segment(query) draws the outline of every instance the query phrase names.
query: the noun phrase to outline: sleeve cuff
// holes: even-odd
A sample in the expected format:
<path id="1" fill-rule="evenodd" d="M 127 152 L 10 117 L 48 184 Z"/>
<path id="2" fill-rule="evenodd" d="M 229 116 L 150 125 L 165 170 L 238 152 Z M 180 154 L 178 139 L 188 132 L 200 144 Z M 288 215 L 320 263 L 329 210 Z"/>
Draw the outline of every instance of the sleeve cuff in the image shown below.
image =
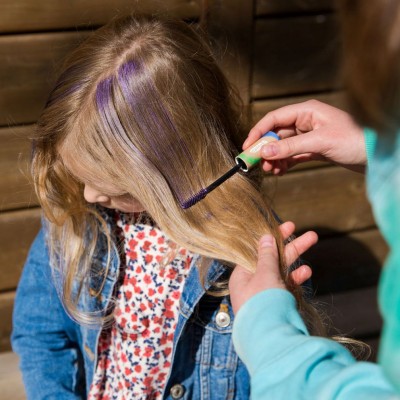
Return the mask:
<path id="1" fill-rule="evenodd" d="M 369 128 L 364 128 L 364 134 L 365 146 L 367 158 L 367 162 L 369 165 L 371 161 L 373 156 L 376 145 L 377 140 L 377 136 L 374 130 L 373 130 Z"/>
<path id="2" fill-rule="evenodd" d="M 301 337 L 308 334 L 307 328 L 297 310 L 296 301 L 292 294 L 288 291 L 283 289 L 268 289 L 257 294 L 243 304 L 236 316 L 233 328 L 233 342 L 237 353 L 249 369 L 250 375 L 263 356 L 260 352 L 260 348 L 264 349 L 262 353 L 269 354 L 273 359 L 273 354 L 278 354 L 281 350 L 281 346 L 286 347 L 289 343 L 286 341 L 282 341 L 282 337 L 292 337 L 300 334 Z"/>

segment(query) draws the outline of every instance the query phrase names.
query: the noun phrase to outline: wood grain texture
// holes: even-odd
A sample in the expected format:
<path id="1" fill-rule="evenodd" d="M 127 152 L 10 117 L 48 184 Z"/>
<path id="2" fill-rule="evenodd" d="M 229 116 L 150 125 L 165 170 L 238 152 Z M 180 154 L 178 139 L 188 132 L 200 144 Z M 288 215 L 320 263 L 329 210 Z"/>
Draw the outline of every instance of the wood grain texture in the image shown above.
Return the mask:
<path id="1" fill-rule="evenodd" d="M 228 78 L 238 90 L 244 104 L 249 104 L 250 96 L 250 89 L 249 91 L 251 68 L 251 48 L 253 24 L 253 16 L 254 10 L 252 1 L 232 0 L 211 1 L 207 19 L 208 21 L 207 26 L 209 34 L 213 44 L 215 54 L 222 69 Z"/>
<path id="2" fill-rule="evenodd" d="M 103 25 L 116 15 L 122 15 L 133 12 L 141 14 L 166 14 L 187 19 L 197 18 L 200 14 L 200 1 L 196 0 L 115 0 L 111 1 L 103 0 L 71 0 L 67 1 L 57 0 L 42 0 L 38 1 L 24 0 L 3 0 L 0 5 L 0 32 L 27 32 L 78 28 Z"/>
<path id="3" fill-rule="evenodd" d="M 4 211 L 37 205 L 37 199 L 34 192 L 30 177 L 31 140 L 34 125 L 27 126 L 6 128 L 0 128 L 0 212 Z"/>
<path id="4" fill-rule="evenodd" d="M 321 237 L 319 242 L 312 248 L 302 256 L 303 261 L 312 267 L 313 271 L 313 287 L 319 294 L 334 293 L 374 286 L 377 284 L 383 265 L 388 253 L 388 248 L 378 229 L 371 229 L 362 231 L 354 232 L 328 237 Z"/>
<path id="5" fill-rule="evenodd" d="M 53 85 L 61 64 L 66 55 L 89 35 L 90 31 L 80 32 L 46 33 L 12 35 L 0 37 L 0 58 L 5 61 L 0 64 L 0 109 L 0 126 L 16 125 L 36 122 L 44 106 L 49 93 Z M 235 40 L 235 35 L 240 35 L 232 28 L 226 27 L 213 39 L 216 47 L 221 44 L 219 62 L 222 68 L 234 85 L 238 86 L 245 104 L 249 104 L 249 79 L 250 71 L 249 54 L 244 54 L 240 49 L 245 46 L 243 32 L 240 40 Z M 235 43 L 227 50 L 224 43 Z M 230 24 L 234 27 L 234 12 Z M 251 33 L 251 25 L 248 25 L 248 32 Z M 227 36 L 224 41 L 223 37 L 226 33 Z M 213 28 L 209 29 L 213 34 Z M 211 20 L 210 25 L 214 26 Z M 247 36 L 246 40 L 250 40 Z"/>
<path id="6" fill-rule="evenodd" d="M 300 103 L 308 100 L 315 99 L 346 111 L 348 109 L 345 92 L 341 91 L 335 91 L 337 92 L 318 93 L 314 94 L 310 94 L 303 96 L 292 96 L 281 98 L 265 100 L 260 100 L 252 102 L 251 107 L 251 119 L 252 125 L 256 124 L 257 122 L 269 112 L 288 105 L 293 104 Z"/>
<path id="7" fill-rule="evenodd" d="M 72 32 L 70 33 L 56 33 L 13 35 L 0 37 L 0 57 L 3 61 L 0 65 L 0 118 L 0 125 L 18 124 L 35 122 L 45 104 L 49 92 L 54 82 L 57 70 L 66 54 L 79 44 L 89 34 L 85 32 Z"/>
<path id="8" fill-rule="evenodd" d="M 14 300 L 15 296 L 15 292 L 9 292 L 5 293 L 0 293 L 0 317 L 1 315 L 0 322 L 0 352 L 7 351 L 11 350 L 10 338 L 12 327 L 12 313 Z"/>
<path id="9" fill-rule="evenodd" d="M 256 15 L 260 16 L 282 14 L 296 13 L 317 12 L 321 12 L 330 11 L 334 9 L 334 0 L 284 0 L 286 1 L 278 0 L 256 0 Z"/>
<path id="10" fill-rule="evenodd" d="M 24 389 L 21 373 L 19 369 L 19 361 L 18 357 L 15 353 L 9 352 L 4 353 L 0 354 L 0 391 L 2 400 L 26 400 L 26 395 Z"/>
<path id="11" fill-rule="evenodd" d="M 10 212 L 0 214 L 0 292 L 2 291 L 16 288 L 25 259 L 31 244 L 39 229 L 40 225 L 40 209 L 36 208 Z"/>
<path id="12" fill-rule="evenodd" d="M 342 232 L 373 227 L 375 224 L 369 204 L 365 194 L 364 176 L 338 167 L 328 167 L 294 172 L 278 178 L 271 176 L 264 178 L 262 189 L 266 197 L 270 199 L 272 206 L 281 219 L 294 221 L 299 231 L 307 229 L 316 229 L 321 233 L 334 231 Z"/>
<path id="13" fill-rule="evenodd" d="M 281 19 L 260 19 L 255 21 L 254 54 L 254 63 L 252 87 L 252 98 L 261 98 L 290 95 L 328 90 L 338 88 L 339 84 L 338 74 L 339 56 L 339 44 L 337 22 L 334 15 L 327 15 L 292 17 Z"/>

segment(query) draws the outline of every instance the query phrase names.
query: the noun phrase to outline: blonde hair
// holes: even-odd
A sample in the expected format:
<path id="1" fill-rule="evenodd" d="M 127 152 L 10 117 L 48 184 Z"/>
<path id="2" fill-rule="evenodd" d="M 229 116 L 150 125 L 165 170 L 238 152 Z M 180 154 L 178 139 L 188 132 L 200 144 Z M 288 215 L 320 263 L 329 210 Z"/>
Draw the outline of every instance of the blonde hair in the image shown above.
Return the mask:
<path id="1" fill-rule="evenodd" d="M 352 113 L 358 120 L 361 125 L 368 126 L 385 135 L 391 135 L 398 131 L 400 123 L 400 7 L 398 0 L 371 0 L 367 3 L 362 0 L 339 0 L 340 18 L 342 29 L 344 47 L 343 58 L 345 84 Z"/>
<path id="2" fill-rule="evenodd" d="M 33 163 L 33 173 L 37 192 L 49 224 L 49 246 L 53 265 L 63 272 L 63 299 L 72 315 L 80 321 L 89 322 L 76 307 L 79 296 L 86 287 L 85 278 L 91 274 L 91 262 L 99 237 L 106 237 L 110 248 L 111 236 L 101 215 L 83 199 L 83 181 L 87 184 L 100 181 L 109 182 L 139 200 L 159 226 L 174 242 L 206 258 L 218 259 L 228 265 L 240 264 L 250 270 L 256 267 L 258 239 L 269 231 L 277 238 L 283 278 L 296 297 L 300 311 L 314 332 L 323 333 L 323 329 L 312 307 L 304 301 L 301 290 L 291 284 L 288 269 L 283 258 L 283 243 L 273 212 L 248 177 L 237 174 L 192 208 L 183 211 L 180 203 L 213 181 L 233 166 L 234 148 L 232 138 L 239 137 L 241 127 L 239 115 L 232 101 L 234 94 L 217 65 L 205 40 L 183 22 L 130 17 L 116 20 L 97 31 L 69 57 L 38 124 Z M 73 176 L 76 168 L 84 171 L 82 179 Z M 202 277 L 206 275 L 207 264 L 202 263 L 200 270 Z M 78 280 L 78 295 L 72 299 L 73 288 Z"/>

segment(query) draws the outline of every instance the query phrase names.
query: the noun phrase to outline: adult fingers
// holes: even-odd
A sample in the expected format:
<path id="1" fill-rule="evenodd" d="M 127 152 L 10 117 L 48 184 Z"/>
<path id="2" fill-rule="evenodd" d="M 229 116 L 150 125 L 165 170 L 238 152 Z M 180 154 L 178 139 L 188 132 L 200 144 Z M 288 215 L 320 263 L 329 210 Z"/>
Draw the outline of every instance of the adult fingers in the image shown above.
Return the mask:
<path id="1" fill-rule="evenodd" d="M 287 239 L 294 233 L 295 229 L 295 224 L 291 221 L 286 221 L 279 225 L 279 228 L 282 236 L 285 241 Z"/>
<path id="2" fill-rule="evenodd" d="M 297 104 L 293 105 L 285 106 L 270 112 L 265 115 L 250 131 L 248 137 L 243 144 L 243 148 L 245 148 L 257 140 L 263 134 L 268 131 L 273 130 L 277 128 L 285 128 L 293 126 L 296 122 L 298 118 L 298 113 L 299 109 Z"/>
<path id="3" fill-rule="evenodd" d="M 312 275 L 312 271 L 310 267 L 307 265 L 302 265 L 290 273 L 292 279 L 294 283 L 295 284 L 299 286 L 301 285 L 309 279 L 310 279 Z"/>
<path id="4" fill-rule="evenodd" d="M 260 153 L 263 158 L 269 160 L 285 159 L 291 157 L 305 154 L 310 153 L 315 153 L 319 154 L 325 149 L 321 148 L 322 145 L 318 139 L 318 135 L 313 135 L 308 133 L 290 137 L 277 141 L 270 142 L 269 144 L 263 146 Z"/>
<path id="5" fill-rule="evenodd" d="M 286 287 L 280 274 L 279 265 L 279 258 L 275 238 L 270 234 L 262 237 L 259 242 L 257 266 L 253 275 L 240 266 L 236 266 L 230 277 L 229 286 L 232 306 L 235 313 L 240 309 L 241 305 L 253 296 L 262 291 L 273 288 L 280 288 L 285 289 Z"/>
<path id="6" fill-rule="evenodd" d="M 294 104 L 282 107 L 266 114 L 250 131 L 248 137 L 244 143 L 243 148 L 247 147 L 257 140 L 264 133 L 271 130 L 285 130 L 291 127 L 297 128 L 304 132 L 313 130 L 313 114 L 319 106 L 321 107 L 320 103 L 310 101 Z"/>
<path id="7" fill-rule="evenodd" d="M 304 154 L 296 156 L 290 157 L 284 160 L 262 160 L 262 169 L 266 172 L 272 172 L 273 174 L 278 173 L 283 174 L 287 172 L 288 170 L 301 163 L 308 162 L 314 160 L 320 160 L 324 157 L 318 157 L 310 153 Z M 281 161 L 285 162 L 283 169 Z"/>
<path id="8" fill-rule="evenodd" d="M 318 237 L 316 233 L 312 231 L 309 231 L 296 238 L 285 246 L 285 257 L 287 265 L 293 264 L 303 253 L 309 249 L 318 242 Z"/>
<path id="9" fill-rule="evenodd" d="M 255 274 L 257 276 L 262 280 L 271 281 L 280 284 L 282 281 L 280 274 L 279 267 L 279 257 L 275 239 L 272 235 L 268 234 L 261 237 L 259 242 L 258 253 L 258 259 Z"/>
<path id="10" fill-rule="evenodd" d="M 253 274 L 238 264 L 234 269 L 230 277 L 229 282 L 229 289 L 231 293 L 236 293 L 244 286 L 249 282 L 253 275 Z"/>
<path id="11" fill-rule="evenodd" d="M 234 269 L 230 277 L 229 282 L 229 287 L 231 302 L 235 315 L 240 308 L 240 306 L 258 291 L 256 289 L 255 292 L 252 284 L 254 275 L 241 266 L 237 265 Z"/>

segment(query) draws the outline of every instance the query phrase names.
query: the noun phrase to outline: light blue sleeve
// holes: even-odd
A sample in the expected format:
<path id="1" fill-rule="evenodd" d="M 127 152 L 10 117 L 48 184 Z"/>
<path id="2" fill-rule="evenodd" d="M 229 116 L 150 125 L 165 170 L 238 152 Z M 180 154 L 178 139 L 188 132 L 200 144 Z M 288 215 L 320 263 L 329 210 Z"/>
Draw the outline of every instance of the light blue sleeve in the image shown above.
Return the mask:
<path id="1" fill-rule="evenodd" d="M 251 378 L 251 396 L 252 400 L 265 399 L 317 399 L 326 400 L 335 399 L 368 400 L 393 399 L 397 398 L 393 389 L 387 381 L 378 365 L 366 362 L 357 362 L 346 348 L 331 339 L 310 336 L 296 308 L 295 298 L 287 291 L 280 289 L 271 289 L 262 292 L 253 297 L 242 306 L 235 319 L 233 330 L 233 341 L 238 354 L 248 368 Z"/>
<path id="2" fill-rule="evenodd" d="M 364 133 L 364 137 L 366 152 L 368 164 L 371 162 L 376 145 L 377 141 L 377 137 L 376 132 L 369 128 L 364 128 L 363 133 Z"/>

